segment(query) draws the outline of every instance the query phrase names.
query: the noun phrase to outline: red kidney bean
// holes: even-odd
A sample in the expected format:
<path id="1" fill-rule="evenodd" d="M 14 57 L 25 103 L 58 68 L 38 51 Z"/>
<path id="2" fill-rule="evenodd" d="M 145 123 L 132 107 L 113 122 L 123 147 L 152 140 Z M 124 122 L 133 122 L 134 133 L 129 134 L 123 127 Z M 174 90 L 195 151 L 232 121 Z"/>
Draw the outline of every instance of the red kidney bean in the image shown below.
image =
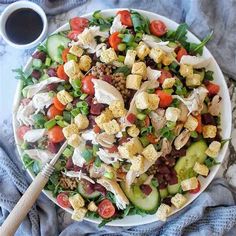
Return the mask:
<path id="1" fill-rule="evenodd" d="M 47 87 L 47 91 L 51 91 L 56 89 L 58 85 L 54 83 L 55 84 L 48 84 Z"/>
<path id="2" fill-rule="evenodd" d="M 43 63 L 46 59 L 46 53 L 41 51 L 39 51 L 35 52 L 32 56 L 33 58 L 38 59 L 40 59 Z"/>
<path id="3" fill-rule="evenodd" d="M 174 147 L 169 155 L 173 158 L 181 157 L 186 155 L 186 149 L 184 148 L 179 149 L 181 150 L 176 150 Z"/>
<path id="4" fill-rule="evenodd" d="M 201 116 L 202 120 L 202 124 L 205 125 L 216 125 L 215 119 L 214 118 L 211 114 L 207 113 L 206 114 L 202 114 Z"/>
<path id="5" fill-rule="evenodd" d="M 88 115 L 89 125 L 91 129 L 94 125 L 96 125 L 95 118 L 96 117 L 92 115 Z"/>
<path id="6" fill-rule="evenodd" d="M 38 80 L 41 76 L 41 72 L 38 70 L 33 70 L 31 74 L 31 76 Z"/>
<path id="7" fill-rule="evenodd" d="M 163 199 L 162 202 L 163 203 L 170 206 L 172 205 L 171 201 L 171 197 L 167 197 Z"/>
<path id="8" fill-rule="evenodd" d="M 73 171 L 78 172 L 82 169 L 82 168 L 76 165 L 75 166 L 74 164 Z"/>
<path id="9" fill-rule="evenodd" d="M 154 60 L 148 57 L 146 60 L 146 65 L 152 68 L 153 69 L 157 69 L 157 65 Z"/>
<path id="10" fill-rule="evenodd" d="M 69 170 L 73 170 L 74 169 L 74 165 L 71 157 L 69 158 L 68 159 L 66 163 L 66 169 Z"/>
<path id="11" fill-rule="evenodd" d="M 47 71 L 48 76 L 51 77 L 57 77 L 57 74 L 55 69 L 53 68 L 49 68 Z"/>
<path id="12" fill-rule="evenodd" d="M 57 153 L 58 149 L 58 146 L 55 144 L 51 142 L 48 142 L 48 147 L 47 145 L 48 150 L 52 153 Z"/>
<path id="13" fill-rule="evenodd" d="M 97 183 L 96 183 L 94 187 L 94 190 L 96 190 L 100 192 L 101 194 L 105 196 L 107 191 L 106 190 L 103 186 Z"/>
<path id="14" fill-rule="evenodd" d="M 112 76 L 106 75 L 104 75 L 103 78 L 103 80 L 110 84 L 112 83 Z"/>
<path id="15" fill-rule="evenodd" d="M 94 96 L 90 95 L 86 97 L 85 100 L 88 104 L 90 107 L 93 102 L 93 97 Z"/>
<path id="16" fill-rule="evenodd" d="M 88 181 L 84 179 L 83 178 L 82 183 L 84 187 L 85 192 L 88 194 L 90 194 L 94 192 L 94 189 L 95 185 Z"/>
<path id="17" fill-rule="evenodd" d="M 152 188 L 149 186 L 151 185 L 143 184 L 139 186 L 141 187 L 140 188 L 143 193 L 148 196 L 152 191 Z"/>
<path id="18" fill-rule="evenodd" d="M 97 104 L 92 103 L 90 109 L 90 113 L 93 115 L 100 115 L 103 110 L 104 110 L 105 106 L 104 105 L 100 103 L 95 103 Z"/>
<path id="19" fill-rule="evenodd" d="M 168 167 L 164 165 L 160 165 L 159 167 L 158 165 L 158 172 L 162 174 L 169 174 L 170 172 L 169 168 Z"/>

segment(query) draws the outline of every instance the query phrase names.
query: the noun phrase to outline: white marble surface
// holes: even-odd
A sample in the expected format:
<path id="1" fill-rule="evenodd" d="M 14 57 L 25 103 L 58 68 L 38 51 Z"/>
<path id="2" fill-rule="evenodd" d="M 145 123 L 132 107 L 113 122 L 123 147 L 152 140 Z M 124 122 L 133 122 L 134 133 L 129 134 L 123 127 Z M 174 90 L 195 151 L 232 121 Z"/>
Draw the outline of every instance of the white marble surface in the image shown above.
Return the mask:
<path id="1" fill-rule="evenodd" d="M 16 87 L 18 81 L 13 77 L 15 76 L 11 69 L 20 68 L 18 67 L 24 66 L 33 50 L 18 50 L 6 45 L 2 38 L 0 36 L 0 128 L 1 126 L 1 122 L 6 119 L 11 119 L 11 113 L 12 105 Z M 230 143 L 228 152 L 224 162 L 220 170 L 216 176 L 224 176 L 228 181 L 231 185 L 236 187 L 236 84 L 233 80 L 226 78 L 228 85 L 230 93 L 232 103 L 233 123 L 232 140 Z M 52 17 L 47 18 L 49 22 L 49 26 L 48 35 L 60 26 L 67 22 L 69 18 L 99 9 L 111 8 L 112 7 L 109 3 L 109 1 L 104 0 L 104 2 L 100 1 L 91 1 L 87 4 L 71 10 L 71 11 Z M 64 226 L 70 223 L 70 217 L 63 211 L 59 212 L 62 216 L 64 222 Z M 4 7 L 0 3 L 0 12 Z"/>

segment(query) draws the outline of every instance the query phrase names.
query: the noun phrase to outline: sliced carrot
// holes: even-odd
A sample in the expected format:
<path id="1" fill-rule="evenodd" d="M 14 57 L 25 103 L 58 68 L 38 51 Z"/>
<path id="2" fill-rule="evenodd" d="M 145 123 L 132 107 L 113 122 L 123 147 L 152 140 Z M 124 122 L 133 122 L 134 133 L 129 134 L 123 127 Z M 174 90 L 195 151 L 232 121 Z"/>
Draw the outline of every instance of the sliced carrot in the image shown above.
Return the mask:
<path id="1" fill-rule="evenodd" d="M 98 125 L 95 125 L 93 128 L 94 133 L 98 134 L 98 132 L 99 134 L 101 130 Z"/>
<path id="2" fill-rule="evenodd" d="M 198 120 L 198 125 L 196 129 L 196 132 L 201 133 L 202 133 L 202 126 L 201 115 L 200 113 L 197 117 L 196 115 L 197 122 Z"/>
<path id="3" fill-rule="evenodd" d="M 162 108 L 167 108 L 172 103 L 173 99 L 171 95 L 161 90 L 156 90 L 156 93 L 160 99 L 159 103 L 159 107 Z"/>
<path id="4" fill-rule="evenodd" d="M 68 80 L 69 78 L 65 72 L 64 70 L 64 66 L 63 65 L 59 65 L 57 69 L 57 75 L 60 79 L 64 80 Z"/>
<path id="5" fill-rule="evenodd" d="M 206 86 L 207 90 L 208 90 L 210 95 L 212 96 L 218 94 L 218 93 L 220 90 L 220 86 L 214 83 L 209 82 Z"/>
<path id="6" fill-rule="evenodd" d="M 69 52 L 69 48 L 65 48 L 62 52 L 62 60 L 65 62 L 67 62 L 67 55 Z"/>
<path id="7" fill-rule="evenodd" d="M 56 96 L 55 96 L 53 100 L 53 103 L 56 109 L 60 111 L 63 111 L 64 110 L 66 106 L 61 103 Z"/>

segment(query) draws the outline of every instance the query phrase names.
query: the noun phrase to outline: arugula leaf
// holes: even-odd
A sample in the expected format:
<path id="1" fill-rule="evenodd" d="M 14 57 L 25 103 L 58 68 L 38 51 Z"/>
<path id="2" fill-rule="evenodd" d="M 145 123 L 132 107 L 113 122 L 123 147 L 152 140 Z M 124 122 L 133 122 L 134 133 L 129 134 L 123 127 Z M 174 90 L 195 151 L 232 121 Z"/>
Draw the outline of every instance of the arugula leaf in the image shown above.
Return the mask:
<path id="1" fill-rule="evenodd" d="M 99 26 L 101 31 L 104 31 L 110 28 L 112 24 L 112 22 L 114 18 L 114 17 L 105 18 L 101 13 L 101 10 L 98 10 L 93 13 L 92 18 L 90 21 L 89 25 L 92 26 Z"/>
<path id="2" fill-rule="evenodd" d="M 217 162 L 214 158 L 208 157 L 207 158 L 204 162 L 205 165 L 209 168 L 214 167 L 212 166 L 216 165 L 220 164 L 220 162 Z"/>
<path id="3" fill-rule="evenodd" d="M 205 46 L 208 41 L 212 38 L 213 32 L 213 30 L 209 35 L 204 38 L 201 43 L 197 44 L 191 43 L 190 44 L 189 52 L 193 54 L 198 54 L 202 55 L 204 46 Z"/>
<path id="4" fill-rule="evenodd" d="M 111 219 L 103 219 L 102 221 L 98 226 L 98 228 L 100 228 L 104 226 L 108 223 L 112 221 L 114 219 L 109 218 Z"/>
<path id="5" fill-rule="evenodd" d="M 115 70 L 114 73 L 122 73 L 126 76 L 130 74 L 131 73 L 131 69 L 126 66 L 122 66 L 124 67 L 120 67 Z"/>
<path id="6" fill-rule="evenodd" d="M 181 83 L 180 79 L 176 79 L 174 86 L 176 87 L 175 93 L 180 96 L 184 96 L 184 98 L 187 94 L 187 90 L 185 86 L 184 88 L 182 81 Z"/>
<path id="7" fill-rule="evenodd" d="M 106 198 L 111 201 L 111 202 L 115 204 L 116 202 L 115 195 L 112 193 L 108 191 L 106 195 Z"/>
<path id="8" fill-rule="evenodd" d="M 23 71 L 22 66 L 21 68 L 13 69 L 12 72 L 16 73 L 16 74 L 15 78 L 19 80 L 22 80 L 23 82 L 23 87 L 27 86 L 28 85 L 33 84 L 33 82 L 31 76 L 30 76 L 33 70 L 32 68 L 25 72 Z"/>
<path id="9" fill-rule="evenodd" d="M 185 23 L 181 24 L 180 24 L 175 33 L 175 37 L 174 37 L 176 41 L 183 42 L 181 41 L 186 41 L 187 37 L 186 35 L 187 33 L 188 25 Z"/>
<path id="10" fill-rule="evenodd" d="M 230 138 L 228 139 L 222 139 L 221 142 L 221 148 L 228 142 L 232 139 Z"/>
<path id="11" fill-rule="evenodd" d="M 132 10 L 131 11 L 131 17 L 135 33 L 136 32 L 140 32 L 150 34 L 149 27 L 150 23 L 148 18 L 146 18 L 137 12 Z"/>

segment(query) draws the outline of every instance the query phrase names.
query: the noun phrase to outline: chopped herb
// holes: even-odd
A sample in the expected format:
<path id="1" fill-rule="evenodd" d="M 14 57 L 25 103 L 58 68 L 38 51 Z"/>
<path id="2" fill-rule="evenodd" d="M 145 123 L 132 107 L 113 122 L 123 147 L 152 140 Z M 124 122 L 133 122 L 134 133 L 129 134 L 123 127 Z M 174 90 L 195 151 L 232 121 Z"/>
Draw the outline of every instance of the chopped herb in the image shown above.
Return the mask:
<path id="1" fill-rule="evenodd" d="M 179 107 L 180 103 L 180 100 L 179 100 L 175 98 L 175 100 L 174 98 L 170 106 L 174 107 L 178 108 L 176 107 Z"/>
<path id="2" fill-rule="evenodd" d="M 193 138 L 197 138 L 198 137 L 198 133 L 196 131 L 192 131 L 190 134 L 191 137 Z"/>
<path id="3" fill-rule="evenodd" d="M 184 98 L 187 94 L 187 90 L 185 86 L 184 88 L 182 81 L 181 83 L 180 79 L 176 79 L 175 84 L 174 83 L 175 89 L 176 87 L 175 93 L 180 96 L 184 96 Z"/>
<path id="4" fill-rule="evenodd" d="M 29 69 L 28 71 L 24 72 L 22 68 L 19 68 L 11 70 L 17 74 L 15 77 L 16 79 L 24 81 L 23 82 L 23 87 L 25 87 L 25 86 L 33 84 L 31 76 L 30 76 L 33 70 L 33 68 Z"/>
<path id="5" fill-rule="evenodd" d="M 173 130 L 175 128 L 176 124 L 176 123 L 171 121 L 167 121 L 166 126 L 171 130 Z"/>
<path id="6" fill-rule="evenodd" d="M 167 138 L 169 140 L 173 139 L 174 135 L 173 131 L 168 127 L 167 126 L 163 127 L 160 131 L 160 135 L 163 137 Z"/>
<path id="7" fill-rule="evenodd" d="M 204 162 L 205 165 L 209 168 L 210 168 L 216 165 L 220 164 L 220 162 L 217 162 L 214 158 L 208 157 L 207 158 Z"/>
<path id="8" fill-rule="evenodd" d="M 30 166 L 31 168 L 34 162 L 34 160 L 32 160 L 28 154 L 24 154 L 22 158 L 24 165 L 24 169 L 28 169 Z"/>
<path id="9" fill-rule="evenodd" d="M 38 51 L 41 51 L 47 53 L 47 48 L 45 44 L 40 44 L 37 48 Z"/>
<path id="10" fill-rule="evenodd" d="M 103 219 L 102 221 L 98 226 L 98 228 L 100 228 L 104 226 L 108 223 L 112 221 L 114 219 L 111 218 L 109 219 Z"/>
<path id="11" fill-rule="evenodd" d="M 152 94 L 155 92 L 155 89 L 151 88 L 153 89 L 147 89 L 147 93 Z"/>
<path id="12" fill-rule="evenodd" d="M 99 26 L 101 31 L 104 31 L 110 28 L 112 24 L 112 22 L 114 18 L 114 17 L 105 18 L 101 13 L 101 10 L 98 10 L 94 12 L 92 16 L 92 19 L 90 20 L 90 24 L 88 25 L 93 26 Z"/>
<path id="13" fill-rule="evenodd" d="M 153 126 L 148 126 L 150 127 L 145 127 L 141 128 L 141 135 L 146 135 L 153 132 Z"/>
<path id="14" fill-rule="evenodd" d="M 82 154 L 82 157 L 86 160 L 84 161 L 89 162 L 93 159 L 93 155 L 91 151 L 86 149 L 84 151 L 83 149 L 81 156 Z"/>
<path id="15" fill-rule="evenodd" d="M 114 74 L 117 73 L 122 73 L 126 76 L 130 74 L 131 73 L 131 69 L 126 66 L 121 67 L 117 68 L 114 72 Z"/>
<path id="16" fill-rule="evenodd" d="M 214 72 L 212 71 L 206 71 L 204 76 L 204 80 L 206 81 L 210 81 L 214 80 L 213 75 Z"/>
<path id="17" fill-rule="evenodd" d="M 114 194 L 108 191 L 106 195 L 106 198 L 112 202 L 114 204 L 116 204 L 116 199 Z"/>
<path id="18" fill-rule="evenodd" d="M 156 178 L 154 178 L 151 180 L 151 184 L 155 187 L 158 187 L 159 183 L 158 185 L 158 182 Z"/>

